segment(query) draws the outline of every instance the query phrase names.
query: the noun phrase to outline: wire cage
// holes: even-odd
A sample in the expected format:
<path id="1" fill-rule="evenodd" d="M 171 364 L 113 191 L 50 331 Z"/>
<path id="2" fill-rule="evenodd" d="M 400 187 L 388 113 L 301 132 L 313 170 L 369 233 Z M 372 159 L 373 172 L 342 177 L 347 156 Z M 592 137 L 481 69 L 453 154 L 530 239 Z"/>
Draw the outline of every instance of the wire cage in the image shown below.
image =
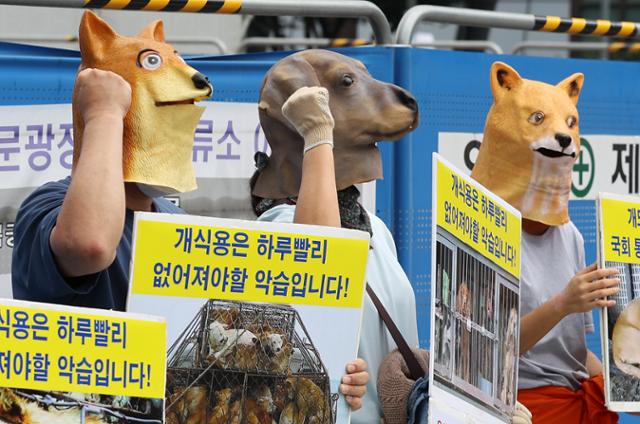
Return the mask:
<path id="1" fill-rule="evenodd" d="M 333 424 L 336 420 L 338 395 L 331 393 L 329 376 L 318 351 L 314 345 L 297 311 L 290 306 L 214 300 L 208 300 L 170 348 L 168 354 L 166 402 L 166 424 L 201 423 L 212 424 L 235 423 L 300 423 Z"/>

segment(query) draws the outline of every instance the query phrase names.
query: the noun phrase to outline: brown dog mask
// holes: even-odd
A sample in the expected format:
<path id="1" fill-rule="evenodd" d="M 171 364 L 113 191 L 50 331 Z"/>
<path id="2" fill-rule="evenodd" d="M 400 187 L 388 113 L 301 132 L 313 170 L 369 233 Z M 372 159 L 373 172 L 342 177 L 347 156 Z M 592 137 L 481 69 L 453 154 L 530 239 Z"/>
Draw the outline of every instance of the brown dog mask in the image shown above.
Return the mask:
<path id="1" fill-rule="evenodd" d="M 253 195 L 264 198 L 277 199 L 297 196 L 300 186 L 304 141 L 283 115 L 281 109 L 285 101 L 298 89 L 305 86 L 323 86 L 329 91 L 329 104 L 335 123 L 333 135 L 337 190 L 341 190 L 355 184 L 382 178 L 382 163 L 376 142 L 383 140 L 397 140 L 418 125 L 418 110 L 416 101 L 408 92 L 394 85 L 375 80 L 361 62 L 334 52 L 323 50 L 307 50 L 289 56 L 276 63 L 268 72 L 263 81 L 260 94 L 259 115 L 261 124 L 272 152 L 267 165 L 258 176 L 253 191 Z"/>
<path id="2" fill-rule="evenodd" d="M 483 141 L 471 176 L 519 210 L 524 218 L 554 226 L 569 222 L 568 203 L 572 180 L 572 167 L 580 152 L 580 140 L 576 105 L 583 83 L 583 75 L 579 73 L 572 75 L 554 86 L 545 83 L 523 79 L 514 69 L 503 63 L 497 62 L 492 65 L 490 77 L 494 101 L 487 117 Z"/>
<path id="3" fill-rule="evenodd" d="M 186 64 L 171 45 L 164 43 L 163 25 L 161 21 L 151 22 L 137 37 L 124 37 L 119 35 L 104 21 L 88 10 L 82 17 L 79 40 L 82 59 L 81 68 L 95 68 L 113 72 L 121 76 L 132 86 L 132 101 L 129 111 L 124 120 L 123 149 L 124 181 L 137 183 L 142 190 L 151 197 L 178 192 L 192 191 L 197 187 L 192 164 L 192 151 L 194 131 L 205 108 L 192 104 L 211 96 L 212 88 L 206 77 Z M 82 144 L 83 122 L 74 105 L 74 165 L 80 155 Z"/>

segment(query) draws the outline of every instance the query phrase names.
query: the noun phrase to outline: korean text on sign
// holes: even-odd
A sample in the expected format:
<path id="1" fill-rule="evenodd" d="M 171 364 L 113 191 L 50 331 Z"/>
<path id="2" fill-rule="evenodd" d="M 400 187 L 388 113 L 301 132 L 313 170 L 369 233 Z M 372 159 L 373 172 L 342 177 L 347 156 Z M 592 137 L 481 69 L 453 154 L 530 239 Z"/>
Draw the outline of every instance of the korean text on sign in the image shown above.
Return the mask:
<path id="1" fill-rule="evenodd" d="M 516 277 L 520 276 L 520 241 L 519 234 L 521 223 L 520 216 L 496 196 L 484 189 L 469 177 L 455 171 L 449 167 L 441 160 L 437 160 L 437 186 L 436 203 L 437 225 L 445 229 L 498 265 Z"/>
<path id="2" fill-rule="evenodd" d="M 600 197 L 600 202 L 603 236 L 603 248 L 605 261 L 632 263 L 640 264 L 640 201 L 629 196 L 607 195 L 603 193 Z"/>
<path id="3" fill-rule="evenodd" d="M 283 232 L 275 232 L 272 228 L 289 228 L 266 223 L 253 223 L 254 228 L 238 228 L 239 221 L 232 221 L 237 225 L 225 227 L 228 221 L 211 218 L 212 226 L 162 221 L 155 221 L 156 215 L 137 220 L 132 289 L 133 294 L 141 294 L 297 304 L 305 304 L 344 307 L 360 307 L 364 285 L 364 276 L 369 248 L 368 237 L 364 233 L 356 238 L 345 238 Z"/>
<path id="4" fill-rule="evenodd" d="M 44 305 L 2 300 L 0 304 L 0 387 L 137 396 L 161 398 L 164 394 L 166 338 L 166 325 L 163 321 L 144 320 L 120 314 L 97 315 L 79 311 L 79 308 L 63 308 L 47 309 Z"/>

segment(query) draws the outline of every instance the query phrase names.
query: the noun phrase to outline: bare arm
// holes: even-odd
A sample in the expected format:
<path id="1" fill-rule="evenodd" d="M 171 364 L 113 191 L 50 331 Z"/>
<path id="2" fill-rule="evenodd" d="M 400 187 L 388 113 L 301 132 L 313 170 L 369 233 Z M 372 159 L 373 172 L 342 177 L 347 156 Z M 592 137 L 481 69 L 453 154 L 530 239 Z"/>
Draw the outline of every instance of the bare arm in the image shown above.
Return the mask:
<path id="1" fill-rule="evenodd" d="M 293 222 L 336 227 L 341 226 L 337 197 L 332 145 L 323 144 L 308 151 L 304 156 L 301 186 Z"/>
<path id="2" fill-rule="evenodd" d="M 535 345 L 540 340 L 556 325 L 563 319 L 566 315 L 556 297 L 554 297 L 541 305 L 523 317 L 520 324 L 520 354 L 522 355 Z"/>
<path id="3" fill-rule="evenodd" d="M 283 106 L 283 114 L 303 137 L 305 142 L 301 184 L 293 222 L 326 226 L 341 227 L 340 215 L 337 198 L 333 152 L 333 133 L 334 121 L 329 108 L 327 90 L 320 87 L 302 87 L 290 96 Z M 368 381 L 367 363 L 360 358 L 346 365 L 346 373 L 341 380 L 340 391 L 353 411 L 362 408 L 362 398 L 366 393 L 366 385 Z"/>
<path id="4" fill-rule="evenodd" d="M 340 227 L 341 223 L 338 205 L 333 154 L 333 134 L 334 122 L 329 106 L 329 95 L 327 89 L 320 87 L 304 87 L 299 89 L 290 96 L 282 107 L 283 114 L 296 129 L 304 139 L 304 151 L 301 184 L 293 222 L 327 226 Z"/>
<path id="5" fill-rule="evenodd" d="M 594 377 L 603 373 L 603 368 L 602 363 L 596 355 L 589 350 L 587 352 L 586 367 L 590 377 Z"/>
<path id="6" fill-rule="evenodd" d="M 50 243 L 56 262 L 65 276 L 74 277 L 98 272 L 108 267 L 115 258 L 115 252 L 122 235 L 125 213 L 125 199 L 122 162 L 123 119 L 127 112 L 130 103 L 131 89 L 123 79 L 115 74 L 88 68 L 79 73 L 76 83 L 78 87 L 77 105 L 84 122 L 83 141 L 81 155 L 72 172 L 72 179 L 55 226 L 51 232 Z"/>
<path id="7" fill-rule="evenodd" d="M 605 300 L 606 297 L 616 294 L 619 290 L 618 285 L 620 281 L 615 277 L 619 272 L 613 268 L 597 269 L 595 264 L 578 272 L 571 280 L 565 289 L 523 317 L 521 321 L 520 336 L 520 355 L 524 354 L 540 340 L 556 325 L 566 316 L 573 313 L 586 312 L 598 307 L 610 307 L 616 303 L 612 300 Z"/>

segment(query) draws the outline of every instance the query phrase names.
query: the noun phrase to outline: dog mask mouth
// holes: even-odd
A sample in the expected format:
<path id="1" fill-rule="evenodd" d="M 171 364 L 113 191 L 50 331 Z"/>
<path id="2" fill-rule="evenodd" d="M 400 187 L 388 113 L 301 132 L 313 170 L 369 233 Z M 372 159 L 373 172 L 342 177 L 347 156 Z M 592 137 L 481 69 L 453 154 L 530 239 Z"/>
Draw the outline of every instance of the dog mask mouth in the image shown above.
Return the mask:
<path id="1" fill-rule="evenodd" d="M 554 150 L 542 147 L 541 147 L 537 149 L 534 149 L 534 151 L 540 153 L 540 154 L 549 158 L 570 157 L 575 159 L 576 155 L 574 151 L 569 154 Z"/>
<path id="2" fill-rule="evenodd" d="M 186 99 L 188 100 L 170 101 L 158 101 L 155 103 L 156 107 L 176 106 L 179 105 L 194 105 L 196 101 L 195 99 Z"/>
<path id="3" fill-rule="evenodd" d="M 182 105 L 196 105 L 196 103 L 203 101 L 211 97 L 211 91 L 210 94 L 205 96 L 205 95 L 200 96 L 181 100 L 176 100 L 156 101 L 155 104 L 156 107 L 179 106 Z"/>

